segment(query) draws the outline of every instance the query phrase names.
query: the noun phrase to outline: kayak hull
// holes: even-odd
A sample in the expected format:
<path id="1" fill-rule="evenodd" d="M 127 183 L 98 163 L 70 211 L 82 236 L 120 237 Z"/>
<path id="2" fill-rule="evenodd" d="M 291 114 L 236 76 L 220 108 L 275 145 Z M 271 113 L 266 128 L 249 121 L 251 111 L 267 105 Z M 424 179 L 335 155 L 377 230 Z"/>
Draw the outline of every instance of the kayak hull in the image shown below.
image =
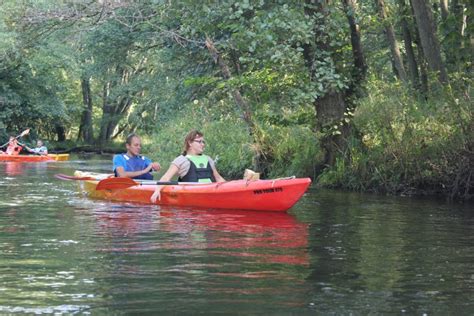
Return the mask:
<path id="1" fill-rule="evenodd" d="M 237 180 L 218 183 L 200 184 L 183 184 L 163 186 L 161 193 L 161 200 L 157 201 L 156 205 L 214 209 L 228 209 L 284 212 L 291 208 L 304 194 L 311 182 L 310 178 L 282 178 L 284 179 L 261 180 L 248 181 L 244 180 Z M 110 190 L 96 190 L 98 181 L 94 180 L 80 181 L 81 190 L 92 198 L 148 204 L 152 204 L 150 198 L 157 186 L 146 180 L 139 185 L 124 189 Z M 92 174 L 76 171 L 75 176 L 82 177 Z M 104 175 L 96 175 L 97 179 L 105 179 Z"/>
<path id="2" fill-rule="evenodd" d="M 14 155 L 0 154 L 0 161 L 19 162 L 35 162 L 56 161 L 65 161 L 69 159 L 69 154 L 59 154 L 37 155 Z"/>

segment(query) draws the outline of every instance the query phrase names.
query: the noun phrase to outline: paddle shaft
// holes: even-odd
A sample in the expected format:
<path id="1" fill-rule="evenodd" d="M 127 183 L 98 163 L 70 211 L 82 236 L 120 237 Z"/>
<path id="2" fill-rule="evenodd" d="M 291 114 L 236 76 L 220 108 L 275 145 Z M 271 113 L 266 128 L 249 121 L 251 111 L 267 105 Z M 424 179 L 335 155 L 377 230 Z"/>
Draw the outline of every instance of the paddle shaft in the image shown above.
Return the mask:
<path id="1" fill-rule="evenodd" d="M 54 176 L 59 179 L 64 180 L 70 181 L 71 180 L 78 180 L 82 181 L 87 180 L 96 180 L 96 178 L 91 177 L 87 176 L 81 177 L 75 176 L 71 176 L 64 174 L 55 174 Z"/>
<path id="2" fill-rule="evenodd" d="M 206 183 L 192 182 L 165 181 L 139 180 L 135 180 L 130 178 L 120 177 L 114 177 L 108 178 L 100 181 L 97 185 L 96 190 L 116 190 L 125 189 L 133 186 L 144 185 L 175 185 L 204 184 Z"/>
<path id="3" fill-rule="evenodd" d="M 14 138 L 17 139 L 23 136 L 28 133 L 29 133 L 29 129 L 28 129 L 24 131 Z M 0 146 L 0 148 L 2 148 L 9 144 L 10 142 L 10 140 L 4 144 Z"/>
<path id="4" fill-rule="evenodd" d="M 99 181 L 97 185 L 96 190 L 114 190 L 125 189 L 129 187 L 141 185 L 174 185 L 193 184 L 195 185 L 200 184 L 204 184 L 206 183 L 192 182 L 164 181 L 159 181 L 134 179 L 122 177 L 112 177 L 106 178 L 101 180 L 91 176 L 72 176 L 64 174 L 55 174 L 55 177 L 62 180 L 72 180 L 85 181 L 90 180 L 95 181 Z"/>

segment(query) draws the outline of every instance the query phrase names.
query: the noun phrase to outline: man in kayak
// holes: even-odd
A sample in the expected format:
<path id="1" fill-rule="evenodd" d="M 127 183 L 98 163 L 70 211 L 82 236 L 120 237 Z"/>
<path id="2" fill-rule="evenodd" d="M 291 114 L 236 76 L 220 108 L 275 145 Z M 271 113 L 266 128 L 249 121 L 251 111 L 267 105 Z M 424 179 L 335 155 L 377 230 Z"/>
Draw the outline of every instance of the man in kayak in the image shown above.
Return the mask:
<path id="1" fill-rule="evenodd" d="M 159 163 L 153 162 L 148 158 L 140 155 L 141 147 L 141 140 L 139 136 L 133 133 L 126 138 L 126 143 L 127 153 L 115 155 L 113 159 L 113 170 L 116 177 L 126 177 L 136 179 L 154 180 L 151 171 L 158 171 L 161 167 Z"/>
<path id="2" fill-rule="evenodd" d="M 25 145 L 25 148 L 31 153 L 37 154 L 40 155 L 48 155 L 48 151 L 46 146 L 44 146 L 44 144 L 42 140 L 37 140 L 36 146 L 35 148 L 31 148 Z"/>
<path id="3" fill-rule="evenodd" d="M 192 130 L 186 135 L 184 142 L 184 149 L 182 154 L 173 160 L 169 168 L 159 181 L 170 181 L 174 176 L 178 175 L 178 181 L 185 182 L 199 182 L 203 183 L 218 182 L 224 182 L 225 180 L 218 172 L 215 166 L 215 162 L 208 156 L 203 154 L 205 142 L 203 133 L 196 130 Z M 154 203 L 161 198 L 160 193 L 162 186 L 157 186 L 150 200 Z"/>

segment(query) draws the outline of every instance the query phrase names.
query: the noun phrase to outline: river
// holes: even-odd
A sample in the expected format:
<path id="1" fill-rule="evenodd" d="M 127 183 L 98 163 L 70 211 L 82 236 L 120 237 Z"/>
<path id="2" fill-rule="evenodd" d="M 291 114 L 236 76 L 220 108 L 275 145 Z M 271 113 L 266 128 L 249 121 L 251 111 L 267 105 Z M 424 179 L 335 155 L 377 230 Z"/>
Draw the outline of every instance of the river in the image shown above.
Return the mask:
<path id="1" fill-rule="evenodd" d="M 91 200 L 79 192 L 76 181 L 62 181 L 53 176 L 58 173 L 72 174 L 74 170 L 109 171 L 110 161 L 103 158 L 73 156 L 71 161 L 40 163 L 0 163 L 0 314 L 200 314 L 389 315 L 474 315 L 474 205 L 450 203 L 432 198 L 408 198 L 319 190 L 313 186 L 287 214 L 238 211 L 163 209 L 158 206 Z"/>

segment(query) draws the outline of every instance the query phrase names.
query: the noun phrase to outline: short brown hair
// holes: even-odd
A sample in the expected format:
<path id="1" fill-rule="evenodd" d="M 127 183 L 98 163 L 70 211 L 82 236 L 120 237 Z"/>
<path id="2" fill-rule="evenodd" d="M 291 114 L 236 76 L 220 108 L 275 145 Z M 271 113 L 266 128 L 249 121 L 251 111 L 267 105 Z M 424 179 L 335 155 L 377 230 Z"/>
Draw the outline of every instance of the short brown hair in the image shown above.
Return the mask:
<path id="1" fill-rule="evenodd" d="M 126 140 L 126 144 L 131 145 L 132 141 L 133 138 L 135 137 L 139 138 L 139 136 L 135 133 L 131 133 L 127 136 Z"/>

